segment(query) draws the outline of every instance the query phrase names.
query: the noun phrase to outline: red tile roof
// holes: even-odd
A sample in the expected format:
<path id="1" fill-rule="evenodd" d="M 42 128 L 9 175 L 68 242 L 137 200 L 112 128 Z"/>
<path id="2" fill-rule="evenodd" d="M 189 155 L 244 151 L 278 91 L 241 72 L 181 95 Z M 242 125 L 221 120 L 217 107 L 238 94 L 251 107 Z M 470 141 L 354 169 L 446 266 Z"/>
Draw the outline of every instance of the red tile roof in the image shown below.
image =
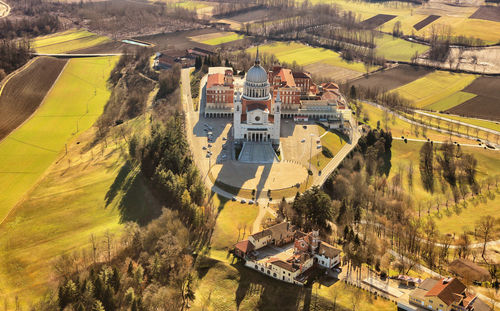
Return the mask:
<path id="1" fill-rule="evenodd" d="M 322 86 L 324 90 L 330 90 L 339 89 L 338 85 L 332 82 L 327 82 L 329 83 L 324 83 L 320 86 Z"/>
<path id="2" fill-rule="evenodd" d="M 211 74 L 208 76 L 207 83 L 207 88 L 209 88 L 215 85 L 223 85 L 224 83 L 224 74 L 220 73 L 215 73 L 217 74 Z"/>
<path id="3" fill-rule="evenodd" d="M 287 86 L 294 87 L 296 86 L 294 78 L 290 69 L 281 68 L 281 69 L 278 74 L 280 77 L 282 82 L 285 82 Z"/>
<path id="4" fill-rule="evenodd" d="M 432 287 L 425 295 L 426 297 L 431 296 L 436 296 L 442 300 L 442 301 L 448 305 L 450 305 L 457 300 L 456 294 L 461 294 L 465 291 L 466 287 L 462 282 L 455 278 L 443 278 Z"/>
<path id="5" fill-rule="evenodd" d="M 244 253 L 250 252 L 250 251 L 254 250 L 255 247 L 251 242 L 247 240 L 244 240 L 237 243 L 236 243 L 234 247 Z"/>

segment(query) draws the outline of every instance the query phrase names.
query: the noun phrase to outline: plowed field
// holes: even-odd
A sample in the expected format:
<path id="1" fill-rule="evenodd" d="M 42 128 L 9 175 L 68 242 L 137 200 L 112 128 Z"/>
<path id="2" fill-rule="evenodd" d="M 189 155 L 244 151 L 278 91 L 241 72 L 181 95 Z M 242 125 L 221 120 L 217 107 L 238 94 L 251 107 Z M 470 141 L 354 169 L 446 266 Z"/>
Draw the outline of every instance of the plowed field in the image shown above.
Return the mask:
<path id="1" fill-rule="evenodd" d="M 45 57 L 40 57 L 25 69 L 13 76 L 6 84 L 0 96 L 0 141 L 21 124 L 36 110 L 60 73 L 67 61 L 67 60 Z"/>

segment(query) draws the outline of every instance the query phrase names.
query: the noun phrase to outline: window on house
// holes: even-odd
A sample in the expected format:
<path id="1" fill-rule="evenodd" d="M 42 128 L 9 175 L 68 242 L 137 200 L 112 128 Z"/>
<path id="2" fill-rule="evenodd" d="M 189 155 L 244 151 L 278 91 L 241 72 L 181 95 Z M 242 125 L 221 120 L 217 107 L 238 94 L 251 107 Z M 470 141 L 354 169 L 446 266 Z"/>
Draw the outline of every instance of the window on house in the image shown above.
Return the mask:
<path id="1" fill-rule="evenodd" d="M 255 269 L 258 269 L 258 267 L 259 266 L 255 265 Z"/>
<path id="2" fill-rule="evenodd" d="M 273 273 L 273 277 L 277 277 L 276 273 Z"/>
<path id="3" fill-rule="evenodd" d="M 269 271 L 268 269 L 267 274 L 270 275 L 270 270 Z"/>

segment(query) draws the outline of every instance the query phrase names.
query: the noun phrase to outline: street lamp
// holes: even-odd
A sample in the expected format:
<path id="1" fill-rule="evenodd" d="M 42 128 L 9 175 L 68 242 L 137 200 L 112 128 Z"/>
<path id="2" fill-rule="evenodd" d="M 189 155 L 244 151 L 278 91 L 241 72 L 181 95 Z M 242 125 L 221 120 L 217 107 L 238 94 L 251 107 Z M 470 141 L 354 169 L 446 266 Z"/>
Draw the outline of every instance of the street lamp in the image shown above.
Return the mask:
<path id="1" fill-rule="evenodd" d="M 309 170 L 308 175 L 311 170 L 312 153 L 312 137 L 315 135 L 312 133 L 310 133 L 310 157 L 309 166 Z"/>

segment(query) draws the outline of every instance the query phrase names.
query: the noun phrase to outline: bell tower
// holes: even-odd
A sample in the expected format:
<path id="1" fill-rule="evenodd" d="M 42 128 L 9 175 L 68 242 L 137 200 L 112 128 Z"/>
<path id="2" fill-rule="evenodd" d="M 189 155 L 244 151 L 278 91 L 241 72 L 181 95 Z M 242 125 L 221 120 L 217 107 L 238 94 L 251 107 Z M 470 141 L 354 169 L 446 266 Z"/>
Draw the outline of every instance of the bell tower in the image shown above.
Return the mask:
<path id="1" fill-rule="evenodd" d="M 274 118 L 273 139 L 273 143 L 275 144 L 279 144 L 280 136 L 280 132 L 281 106 L 281 102 L 279 90 L 278 90 L 274 105 Z"/>

